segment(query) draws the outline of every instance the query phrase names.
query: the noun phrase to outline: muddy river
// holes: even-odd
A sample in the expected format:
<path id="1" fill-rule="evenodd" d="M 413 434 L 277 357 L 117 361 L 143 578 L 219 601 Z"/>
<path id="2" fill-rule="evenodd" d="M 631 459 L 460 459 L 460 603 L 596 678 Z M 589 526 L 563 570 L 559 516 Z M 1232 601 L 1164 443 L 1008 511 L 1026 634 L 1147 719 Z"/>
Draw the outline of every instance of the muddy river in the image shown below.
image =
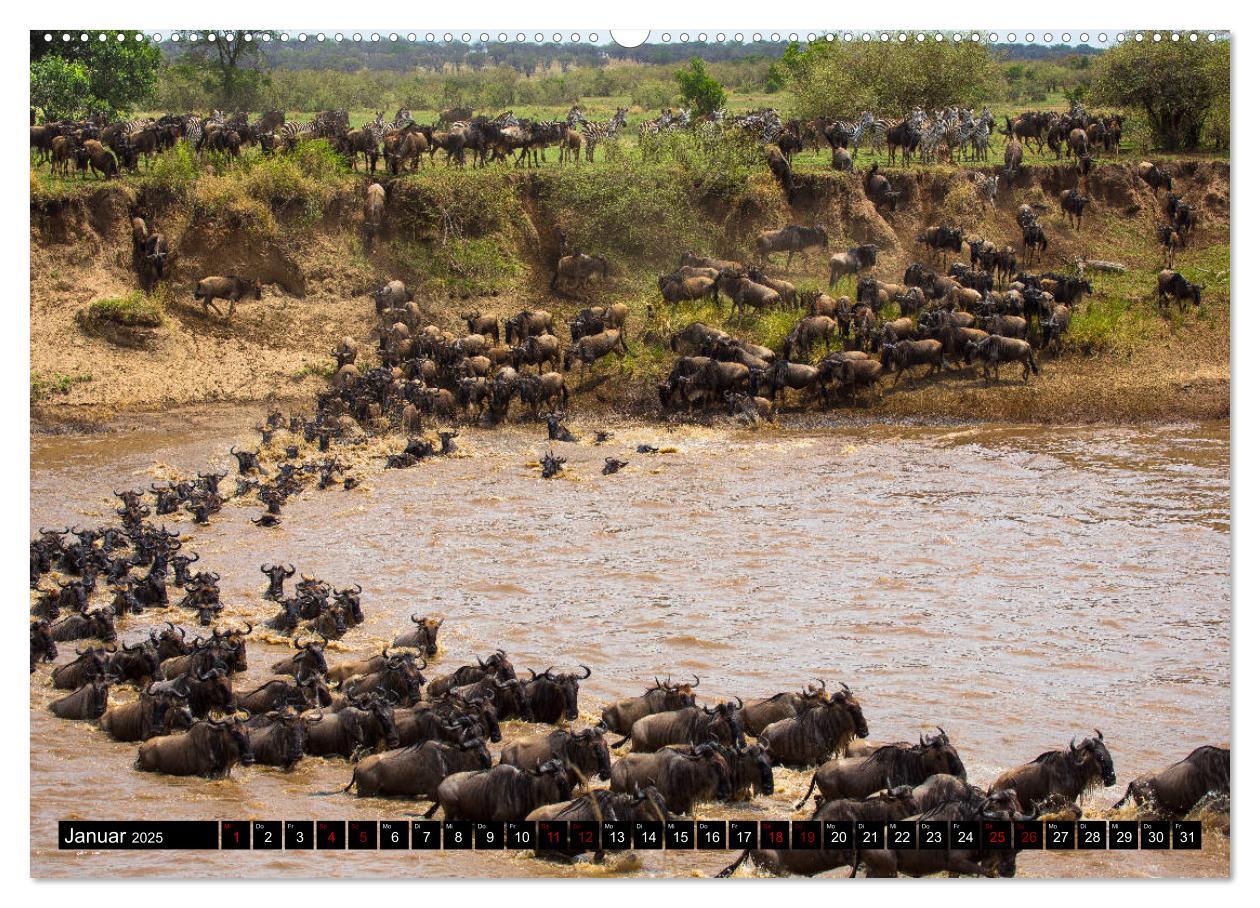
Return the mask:
<path id="1" fill-rule="evenodd" d="M 353 491 L 310 489 L 288 503 L 280 529 L 256 529 L 257 504 L 226 506 L 207 529 L 175 519 L 206 567 L 221 573 L 226 622 L 269 617 L 259 563 L 283 561 L 340 586 L 361 582 L 367 621 L 329 649 L 329 662 L 379 650 L 417 611 L 446 617 L 433 676 L 502 646 L 519 669 L 591 665 L 579 702 L 586 722 L 609 700 L 640 693 L 655 675 L 700 675 L 700 698 L 739 694 L 746 699 L 800 686 L 814 677 L 847 682 L 861 699 L 874 741 L 909 740 L 939 724 L 948 731 L 976 784 L 1097 727 L 1105 733 L 1120 782 L 1087 797 L 1086 814 L 1104 816 L 1130 779 L 1181 758 L 1199 744 L 1229 742 L 1231 695 L 1229 428 L 1227 424 L 1125 428 L 999 427 L 786 429 L 774 432 L 620 424 L 607 444 L 555 444 L 569 462 L 561 478 L 542 482 L 535 461 L 548 447 L 537 427 L 462 434 L 460 455 L 393 472 L 363 467 L 364 484 Z M 134 772 L 136 745 L 113 743 L 94 725 L 53 719 L 48 666 L 31 675 L 31 869 L 36 876 L 696 876 L 716 873 L 735 853 L 640 853 L 565 868 L 518 853 L 351 852 L 73 853 L 54 847 L 58 819 L 355 819 L 415 817 L 428 804 L 337 794 L 351 773 L 345 761 L 306 758 L 290 773 L 267 767 L 234 768 L 228 780 L 178 779 Z M 239 411 L 184 419 L 181 432 L 139 426 L 117 434 L 33 437 L 31 528 L 107 520 L 111 490 L 230 463 L 228 444 L 257 441 Z M 1203 852 L 1024 853 L 1020 876 L 1223 876 L 1229 873 L 1229 836 L 1209 824 Z M 701 806 L 701 817 L 790 817 L 810 774 L 776 769 L 776 794 L 737 807 Z M 237 689 L 255 687 L 286 648 L 259 631 L 250 645 L 250 667 Z M 124 619 L 121 636 L 134 640 L 159 621 L 188 617 L 173 610 Z M 631 461 L 623 472 L 605 478 L 598 470 L 610 454 Z M 543 727 L 507 722 L 505 743 Z M 664 447 L 656 456 L 633 453 L 640 442 Z"/>

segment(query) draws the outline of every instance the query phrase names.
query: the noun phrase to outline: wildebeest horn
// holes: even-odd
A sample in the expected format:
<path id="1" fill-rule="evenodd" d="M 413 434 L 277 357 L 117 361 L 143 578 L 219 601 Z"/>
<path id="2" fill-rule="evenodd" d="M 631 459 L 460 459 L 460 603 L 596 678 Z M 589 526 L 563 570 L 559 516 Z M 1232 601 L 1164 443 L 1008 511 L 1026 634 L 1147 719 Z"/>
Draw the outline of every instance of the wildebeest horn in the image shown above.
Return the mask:
<path id="1" fill-rule="evenodd" d="M 1098 741 L 1103 741 L 1103 733 L 1095 727 L 1095 733 Z"/>
<path id="2" fill-rule="evenodd" d="M 360 584 L 356 583 L 355 582 L 355 587 L 356 593 L 360 593 L 362 592 L 362 588 Z"/>
<path id="3" fill-rule="evenodd" d="M 1075 741 L 1077 740 L 1074 735 L 1070 742 L 1069 748 L 1072 753 L 1077 749 Z"/>
<path id="4" fill-rule="evenodd" d="M 936 727 L 941 737 L 947 740 L 948 737 L 945 731 L 938 725 Z"/>
<path id="5" fill-rule="evenodd" d="M 691 684 L 692 688 L 699 686 L 700 680 L 698 676 L 693 673 L 693 681 Z"/>
<path id="6" fill-rule="evenodd" d="M 925 736 L 920 732 L 919 739 L 919 746 L 925 746 Z"/>
<path id="7" fill-rule="evenodd" d="M 410 617 L 413 623 L 419 625 L 423 623 L 422 619 L 418 618 L 416 614 L 412 614 Z"/>
<path id="8" fill-rule="evenodd" d="M 474 658 L 476 658 L 479 667 L 483 669 L 487 667 L 486 663 L 478 656 Z"/>
<path id="9" fill-rule="evenodd" d="M 585 670 L 585 675 L 580 676 L 583 680 L 590 677 L 592 672 L 590 668 L 584 664 L 580 664 L 580 667 Z M 1101 734 L 1099 734 L 1099 738 L 1101 741 Z"/>
<path id="10" fill-rule="evenodd" d="M 538 676 L 537 672 L 531 668 L 527 669 L 531 675 L 530 682 L 534 681 Z"/>

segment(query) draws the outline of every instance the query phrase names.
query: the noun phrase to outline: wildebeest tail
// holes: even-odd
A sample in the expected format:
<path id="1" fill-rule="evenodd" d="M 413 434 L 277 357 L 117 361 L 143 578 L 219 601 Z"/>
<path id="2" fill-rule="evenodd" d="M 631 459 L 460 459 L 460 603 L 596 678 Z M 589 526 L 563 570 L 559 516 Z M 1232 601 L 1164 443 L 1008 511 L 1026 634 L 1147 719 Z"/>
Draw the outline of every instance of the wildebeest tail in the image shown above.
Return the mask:
<path id="1" fill-rule="evenodd" d="M 816 785 L 817 773 L 815 773 L 811 780 L 809 787 L 800 802 L 797 804 L 795 809 L 799 810 L 808 800 Z"/>
<path id="2" fill-rule="evenodd" d="M 1039 368 L 1036 362 L 1034 354 L 1030 347 L 1028 354 L 1028 363 L 1034 375 L 1039 375 Z"/>
<path id="3" fill-rule="evenodd" d="M 356 784 L 357 780 L 357 770 L 354 772 L 352 772 L 352 778 L 348 783 L 340 792 L 348 792 Z"/>
<path id="4" fill-rule="evenodd" d="M 751 854 L 751 849 L 745 848 L 734 862 L 723 869 L 716 874 L 715 878 L 729 878 L 747 858 Z"/>
<path id="5" fill-rule="evenodd" d="M 432 805 L 423 815 L 424 819 L 430 819 L 435 815 L 440 806 L 440 801 L 435 800 Z"/>
<path id="6" fill-rule="evenodd" d="M 626 744 L 632 738 L 632 734 L 627 735 L 618 741 L 610 744 L 609 746 L 612 748 L 618 748 Z"/>
<path id="7" fill-rule="evenodd" d="M 1133 796 L 1133 791 L 1134 783 L 1130 782 L 1122 798 L 1113 805 L 1111 809 L 1115 810 L 1120 808 L 1126 804 Z"/>

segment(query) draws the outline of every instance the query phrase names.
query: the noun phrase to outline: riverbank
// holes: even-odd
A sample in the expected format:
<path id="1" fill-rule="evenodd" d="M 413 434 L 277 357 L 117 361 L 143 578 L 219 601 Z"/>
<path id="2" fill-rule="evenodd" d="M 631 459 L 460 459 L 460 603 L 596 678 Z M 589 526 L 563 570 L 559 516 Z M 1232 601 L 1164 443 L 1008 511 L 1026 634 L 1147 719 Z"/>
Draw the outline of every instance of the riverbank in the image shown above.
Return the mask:
<path id="1" fill-rule="evenodd" d="M 893 282 L 922 252 L 913 239 L 926 226 L 948 222 L 998 244 L 1018 243 L 1013 211 L 1022 203 L 1042 203 L 1050 249 L 1036 271 L 1074 272 L 1078 258 L 1120 262 L 1125 273 L 1090 272 L 1095 292 L 1077 309 L 1062 355 L 1040 357 L 1041 374 L 1024 385 L 1011 370 L 995 386 L 968 372 L 901 384 L 877 401 L 860 401 L 825 414 L 836 421 L 933 420 L 1079 423 L 1222 419 L 1229 416 L 1229 163 L 1188 161 L 1171 164 L 1177 193 L 1197 207 L 1199 226 L 1176 266 L 1189 280 L 1205 285 L 1203 308 L 1163 315 L 1154 300 L 1155 275 L 1164 263 L 1155 233 L 1163 211 L 1129 164 L 1099 163 L 1089 178 L 1090 206 L 1082 230 L 1072 230 L 1058 213 L 1057 193 L 1077 179 L 1070 165 L 1029 167 L 990 209 L 976 199 L 972 171 L 942 168 L 890 175 L 905 201 L 895 214 L 878 214 L 862 192 L 859 176 L 811 172 L 796 177 L 791 205 L 763 168 L 736 161 L 718 176 L 684 162 L 627 168 L 612 162 L 574 168 L 454 170 L 440 166 L 387 182 L 389 203 L 384 235 L 371 242 L 363 233 L 360 199 L 367 180 L 313 156 L 219 170 L 177 160 L 127 182 L 53 187 L 31 181 L 31 419 L 38 430 L 100 427 L 128 414 L 165 412 L 177 407 L 310 402 L 331 375 L 330 347 L 348 334 L 366 351 L 375 347 L 372 289 L 392 277 L 414 287 L 425 321 L 462 332 L 461 313 L 473 308 L 502 317 L 529 306 L 570 318 L 586 304 L 628 303 L 631 355 L 620 362 L 605 360 L 582 384 L 570 373 L 571 411 L 645 418 L 658 415 L 654 385 L 673 363 L 667 337 L 692 320 L 706 321 L 747 339 L 778 348 L 799 311 L 736 319 L 706 303 L 666 308 L 655 288 L 655 275 L 672 270 L 684 248 L 751 262 L 755 232 L 790 222 L 823 224 L 833 237 L 832 250 L 871 241 L 881 249 L 875 276 Z M 110 329 L 85 315 L 95 302 L 117 312 L 137 298 L 129 221 L 137 215 L 168 237 L 172 250 L 167 279 L 145 303 L 160 313 L 160 325 Z M 231 323 L 203 313 L 190 294 L 198 277 L 232 272 L 263 280 L 264 298 L 243 301 Z M 575 297 L 559 297 L 548 289 L 554 262 L 566 248 L 610 257 L 610 278 Z M 781 257 L 768 271 L 804 290 L 825 288 L 826 260 L 817 253 L 784 269 Z M 801 405 L 790 398 L 783 418 Z"/>

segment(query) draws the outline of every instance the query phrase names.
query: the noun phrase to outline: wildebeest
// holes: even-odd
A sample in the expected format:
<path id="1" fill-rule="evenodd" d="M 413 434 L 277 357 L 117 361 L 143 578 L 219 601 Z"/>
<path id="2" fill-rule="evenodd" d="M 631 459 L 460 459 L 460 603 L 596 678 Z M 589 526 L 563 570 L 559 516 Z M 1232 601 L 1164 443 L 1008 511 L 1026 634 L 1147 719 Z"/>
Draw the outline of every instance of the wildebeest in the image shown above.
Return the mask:
<path id="1" fill-rule="evenodd" d="M 431 740 L 369 756 L 356 764 L 350 781 L 343 791 L 355 788 L 358 797 L 379 797 L 400 796 L 436 800 L 439 787 L 446 778 L 456 773 L 491 769 L 492 759 L 483 739 L 475 735 L 466 735 L 457 743 L 445 743 Z"/>
<path id="2" fill-rule="evenodd" d="M 973 848 L 956 848 L 951 845 L 943 849 L 859 849 L 853 875 L 857 872 L 858 864 L 865 865 L 868 877 L 894 877 L 900 874 L 916 877 L 945 872 L 953 876 L 965 875 L 1008 878 L 1015 876 L 1017 851 L 1013 849 L 985 849 L 978 841 Z M 986 796 L 948 802 L 906 819 L 919 821 L 970 822 L 996 821 L 1005 822 L 1022 818 L 1021 805 L 1012 790 L 996 790 Z"/>
<path id="3" fill-rule="evenodd" d="M 945 226 L 933 226 L 919 233 L 916 237 L 916 243 L 924 245 L 928 249 L 932 251 L 933 256 L 939 253 L 943 257 L 951 250 L 961 253 L 963 240 L 963 231 L 959 228 L 952 228 Z"/>
<path id="4" fill-rule="evenodd" d="M 54 662 L 58 655 L 57 647 L 51 636 L 50 625 L 47 620 L 41 619 L 30 623 L 30 671 L 34 673 L 37 662 Z"/>
<path id="5" fill-rule="evenodd" d="M 108 664 L 108 657 L 116 648 L 107 649 L 100 647 L 92 647 L 86 650 L 76 649 L 77 658 L 70 662 L 54 668 L 50 675 L 55 689 L 76 690 L 88 681 L 105 676 Z"/>
<path id="6" fill-rule="evenodd" d="M 1179 309 L 1184 311 L 1185 307 L 1184 300 L 1190 300 L 1196 306 L 1201 305 L 1201 297 L 1203 285 L 1190 283 L 1178 272 L 1168 269 L 1160 270 L 1157 280 L 1157 297 L 1161 308 L 1166 308 L 1170 297 L 1177 302 Z"/>
<path id="7" fill-rule="evenodd" d="M 216 314 L 223 318 L 223 313 L 214 303 L 215 298 L 229 301 L 229 310 L 226 317 L 230 319 L 234 312 L 238 301 L 252 293 L 254 300 L 262 300 L 261 283 L 256 279 L 250 280 L 235 275 L 206 277 L 199 280 L 193 294 L 193 299 L 201 301 L 206 316 L 212 307 Z"/>
<path id="8" fill-rule="evenodd" d="M 886 343 L 882 345 L 881 364 L 885 370 L 895 369 L 894 387 L 899 381 L 902 373 L 917 365 L 925 365 L 929 367 L 923 377 L 929 376 L 941 370 L 944 365 L 944 349 L 939 341 L 932 339 L 924 340 L 902 340 L 894 344 Z"/>
<path id="9" fill-rule="evenodd" d="M 748 308 L 759 310 L 780 308 L 782 300 L 778 292 L 771 288 L 753 281 L 741 271 L 733 269 L 725 269 L 720 272 L 716 285 L 732 302 L 732 316 L 743 312 Z"/>
<path id="10" fill-rule="evenodd" d="M 364 223 L 367 236 L 369 240 L 375 237 L 381 230 L 384 218 L 386 198 L 385 189 L 378 183 L 373 183 L 367 188 L 364 212 Z"/>
<path id="11" fill-rule="evenodd" d="M 790 268 L 792 257 L 798 252 L 803 254 L 812 248 L 826 249 L 829 241 L 827 232 L 824 227 L 793 224 L 779 230 L 761 231 L 756 240 L 756 249 L 761 259 L 768 261 L 771 253 L 787 251 L 788 255 L 786 267 Z"/>
<path id="12" fill-rule="evenodd" d="M 828 759 L 838 751 L 842 751 L 851 739 L 868 737 L 868 729 L 860 704 L 845 686 L 842 691 L 834 692 L 828 701 L 810 706 L 797 715 L 774 722 L 764 728 L 757 740 L 766 748 L 772 763 L 791 766 L 815 765 Z"/>
<path id="13" fill-rule="evenodd" d="M 250 766 L 254 760 L 242 718 L 237 715 L 221 720 L 207 719 L 195 723 L 187 733 L 147 741 L 140 746 L 136 766 L 137 770 L 158 772 L 170 775 L 188 776 L 195 775 L 210 778 L 222 778 L 228 775 L 232 766 L 239 762 L 243 766 Z"/>
<path id="14" fill-rule="evenodd" d="M 822 849 L 745 849 L 734 862 L 715 875 L 720 878 L 729 877 L 747 860 L 751 860 L 754 866 L 778 875 L 791 875 L 812 876 L 844 866 L 853 865 L 857 859 L 855 848 L 835 849 L 825 847 L 829 843 L 824 840 Z M 893 789 L 880 791 L 866 798 L 831 800 L 814 811 L 811 819 L 816 821 L 851 822 L 859 821 L 884 822 L 904 819 L 915 813 L 918 807 L 908 786 L 900 786 Z"/>
<path id="15" fill-rule="evenodd" d="M 1157 165 L 1144 160 L 1137 165 L 1137 176 L 1151 188 L 1156 198 L 1161 187 L 1171 193 L 1173 186 L 1173 181 L 1170 173 L 1163 170 Z"/>
<path id="16" fill-rule="evenodd" d="M 145 740 L 169 733 L 175 718 L 172 713 L 179 711 L 185 713 L 185 726 L 191 723 L 192 716 L 186 705 L 187 697 L 172 689 L 158 690 L 152 685 L 141 692 L 137 700 L 111 707 L 100 718 L 100 727 L 114 740 L 128 742 Z"/>
<path id="17" fill-rule="evenodd" d="M 857 275 L 860 271 L 874 267 L 877 262 L 878 254 L 877 247 L 873 244 L 863 244 L 832 256 L 829 261 L 829 288 L 834 288 L 841 278 L 846 275 Z"/>
<path id="18" fill-rule="evenodd" d="M 580 681 L 590 677 L 591 669 L 585 665 L 580 665 L 585 673 L 581 675 L 574 673 L 554 673 L 550 667 L 541 674 L 536 673 L 531 669 L 531 678 L 523 687 L 534 722 L 555 723 L 563 718 L 571 721 L 578 718 L 577 700 Z"/>
<path id="19" fill-rule="evenodd" d="M 653 752 L 671 744 L 701 744 L 715 738 L 719 743 L 745 745 L 744 733 L 737 714 L 743 707 L 743 701 L 737 697 L 735 702 L 722 702 L 714 707 L 691 707 L 648 715 L 634 722 L 629 735 L 610 746 L 617 748 L 631 740 L 632 752 L 641 753 Z"/>
<path id="20" fill-rule="evenodd" d="M 665 302 L 672 304 L 711 297 L 713 302 L 717 302 L 719 288 L 716 279 L 704 276 L 683 277 L 678 275 L 663 275 L 658 278 L 658 287 Z"/>
<path id="21" fill-rule="evenodd" d="M 1070 225 L 1075 221 L 1075 226 L 1078 230 L 1083 225 L 1083 214 L 1085 209 L 1093 200 L 1087 195 L 1083 195 L 1074 188 L 1060 192 L 1060 206 Z"/>
<path id="22" fill-rule="evenodd" d="M 689 813 L 698 801 L 728 800 L 731 796 L 733 779 L 730 767 L 715 744 L 705 743 L 685 751 L 669 746 L 653 753 L 632 753 L 618 760 L 612 769 L 610 787 L 612 791 L 633 792 L 650 785 L 660 790 L 669 811 L 681 814 Z"/>
<path id="23" fill-rule="evenodd" d="M 439 785 L 436 801 L 424 816 L 432 817 L 440 807 L 445 820 L 501 821 L 521 819 L 543 804 L 569 800 L 572 796 L 572 786 L 562 762 L 553 760 L 534 770 L 521 770 L 512 765 L 501 764 L 489 770 L 457 773 L 448 777 Z"/>
<path id="24" fill-rule="evenodd" d="M 695 706 L 694 688 L 699 685 L 701 679 L 693 675 L 693 682 L 673 685 L 669 678 L 663 683 L 659 679 L 640 696 L 623 699 L 604 708 L 601 713 L 601 723 L 612 732 L 621 735 L 630 735 L 633 723 L 647 715 Z"/>
<path id="25" fill-rule="evenodd" d="M 149 639 L 133 645 L 123 644 L 121 649 L 113 654 L 109 662 L 108 672 L 120 681 L 128 681 L 146 685 L 153 681 L 165 680 L 160 665 L 161 661 L 156 645 Z"/>
<path id="26" fill-rule="evenodd" d="M 588 283 L 594 276 L 599 275 L 607 280 L 609 271 L 608 260 L 603 256 L 592 256 L 581 252 L 561 257 L 558 262 L 549 286 L 552 291 L 559 289 L 570 290 L 578 288 Z"/>
<path id="27" fill-rule="evenodd" d="M 352 700 L 350 705 L 332 714 L 324 714 L 323 720 L 310 727 L 306 751 L 315 756 L 338 755 L 349 758 L 362 751 L 372 752 L 382 741 L 386 748 L 397 747 L 399 742 L 392 707 L 381 697 L 371 696 Z"/>
<path id="28" fill-rule="evenodd" d="M 304 754 L 310 726 L 323 721 L 322 713 L 312 716 L 302 715 L 290 708 L 267 712 L 246 722 L 246 732 L 254 762 L 260 765 L 278 766 L 286 770 L 292 769 Z"/>
<path id="29" fill-rule="evenodd" d="M 1003 789 L 1013 789 L 1022 805 L 1031 810 L 1039 810 L 1052 802 L 1076 803 L 1085 791 L 1101 783 L 1106 788 L 1116 783 L 1113 761 L 1100 732 L 1095 729 L 1095 737 L 1084 739 L 1079 745 L 1073 737 L 1068 749 L 1047 751 L 1030 762 L 1000 774 L 990 788 L 991 792 Z"/>
<path id="30" fill-rule="evenodd" d="M 809 787 L 797 807 L 803 806 L 816 786 L 825 801 L 840 798 L 864 798 L 883 788 L 901 785 L 918 785 L 933 775 L 944 773 L 966 780 L 966 770 L 957 752 L 944 731 L 938 728 L 939 734 L 935 736 L 920 736 L 919 744 L 901 742 L 883 745 L 867 756 L 844 757 L 827 762 L 816 771 Z"/>
<path id="31" fill-rule="evenodd" d="M 1230 749 L 1207 745 L 1197 748 L 1182 760 L 1157 773 L 1139 777 L 1130 783 L 1124 795 L 1112 808 L 1117 810 L 1131 801 L 1138 809 L 1164 816 L 1183 817 L 1208 794 L 1230 795 Z"/>
<path id="32" fill-rule="evenodd" d="M 601 729 L 595 727 L 573 732 L 562 729 L 512 743 L 504 747 L 499 761 L 523 769 L 536 769 L 551 760 L 560 760 L 569 771 L 571 783 L 576 786 L 582 781 L 596 778 L 607 780 L 611 772 L 609 750 Z"/>
<path id="33" fill-rule="evenodd" d="M 767 726 L 777 721 L 797 716 L 804 710 L 828 701 L 830 697 L 825 688 L 825 682 L 818 678 L 818 686 L 811 684 L 797 693 L 790 691 L 781 692 L 767 698 L 749 703 L 740 711 L 740 719 L 746 734 L 756 736 Z"/>
<path id="34" fill-rule="evenodd" d="M 576 343 L 565 349 L 563 360 L 563 370 L 569 372 L 575 359 L 580 363 L 580 373 L 584 373 L 586 369 L 599 359 L 615 351 L 620 358 L 629 352 L 628 346 L 622 329 L 608 329 L 597 334 L 583 337 Z"/>
<path id="35" fill-rule="evenodd" d="M 99 608 L 80 614 L 73 614 L 51 625 L 50 636 L 54 641 L 61 642 L 93 638 L 99 639 L 103 642 L 110 643 L 117 640 L 113 614 L 109 609 Z"/>
<path id="36" fill-rule="evenodd" d="M 516 679 L 516 673 L 514 667 L 504 651 L 499 649 L 484 660 L 476 656 L 477 665 L 464 665 L 448 675 L 434 678 L 426 688 L 426 695 L 431 701 L 443 697 L 454 688 L 468 685 L 487 677 L 493 677 L 502 680 Z"/>
<path id="37" fill-rule="evenodd" d="M 1036 362 L 1031 345 L 1022 340 L 995 335 L 991 335 L 983 340 L 970 342 L 966 346 L 965 362 L 969 365 L 974 357 L 979 356 L 982 362 L 985 381 L 989 381 L 991 368 L 995 380 L 1000 380 L 1000 364 L 1006 362 L 1023 362 L 1023 377 L 1026 382 L 1030 373 L 1039 375 L 1039 368 Z"/>
<path id="38" fill-rule="evenodd" d="M 433 619 L 412 614 L 409 619 L 416 625 L 414 629 L 396 636 L 391 645 L 395 647 L 407 647 L 421 650 L 425 655 L 431 657 L 437 654 L 437 638 L 439 630 L 444 622 L 445 618 Z"/>
<path id="39" fill-rule="evenodd" d="M 106 678 L 95 678 L 67 696 L 52 701 L 47 708 L 59 718 L 74 720 L 90 720 L 100 718 L 108 707 L 109 691 L 111 680 Z"/>
<path id="40" fill-rule="evenodd" d="M 523 310 L 504 321 L 505 329 L 504 339 L 509 346 L 515 340 L 519 343 L 528 337 L 544 334 L 553 334 L 553 316 L 545 310 Z"/>

